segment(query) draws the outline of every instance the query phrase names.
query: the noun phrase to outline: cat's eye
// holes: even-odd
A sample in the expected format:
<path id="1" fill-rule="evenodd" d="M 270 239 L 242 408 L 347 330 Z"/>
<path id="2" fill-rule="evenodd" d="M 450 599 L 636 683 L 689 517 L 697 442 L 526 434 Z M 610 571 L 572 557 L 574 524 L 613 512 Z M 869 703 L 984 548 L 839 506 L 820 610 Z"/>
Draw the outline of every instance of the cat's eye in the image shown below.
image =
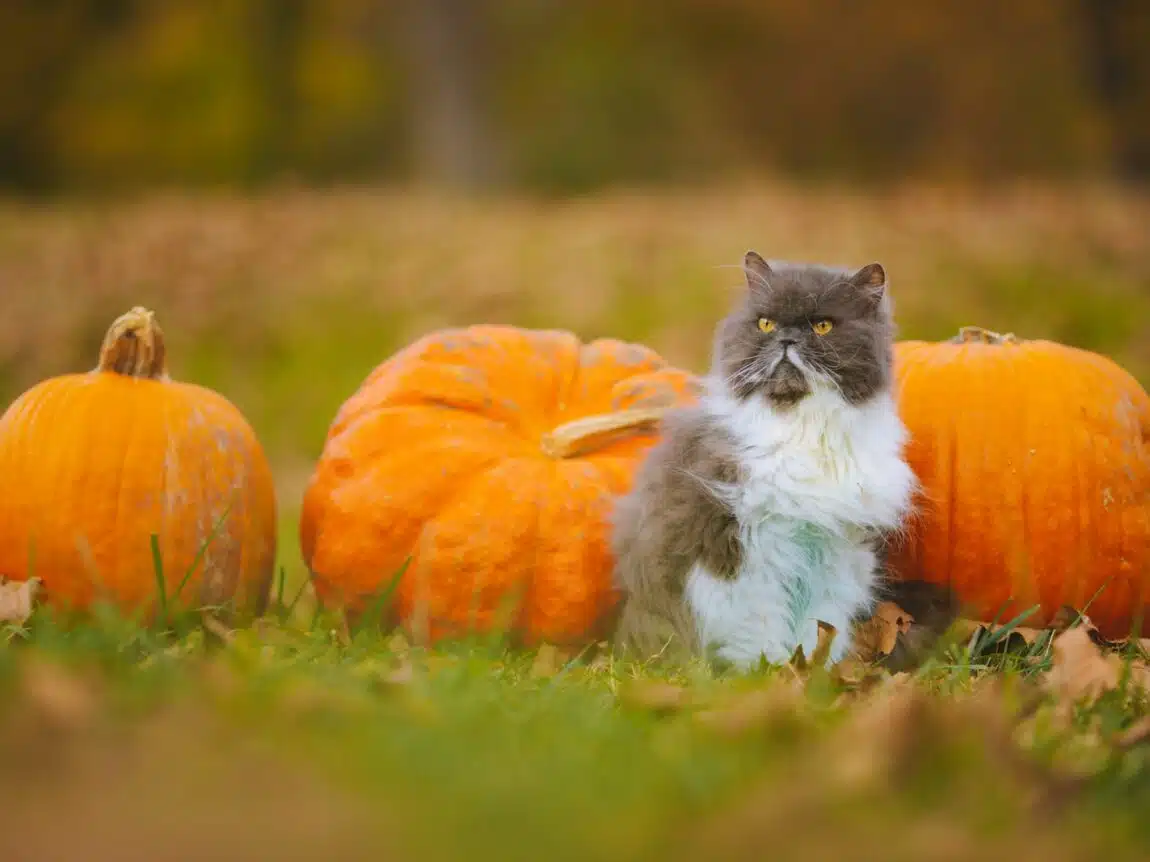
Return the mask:
<path id="1" fill-rule="evenodd" d="M 758 318 L 758 326 L 761 331 L 765 333 L 770 333 L 775 330 L 777 325 L 775 321 L 765 318 Z"/>
<path id="2" fill-rule="evenodd" d="M 815 333 L 820 336 L 825 335 L 831 331 L 833 327 L 832 321 L 825 319 L 819 319 L 812 322 L 812 327 Z"/>

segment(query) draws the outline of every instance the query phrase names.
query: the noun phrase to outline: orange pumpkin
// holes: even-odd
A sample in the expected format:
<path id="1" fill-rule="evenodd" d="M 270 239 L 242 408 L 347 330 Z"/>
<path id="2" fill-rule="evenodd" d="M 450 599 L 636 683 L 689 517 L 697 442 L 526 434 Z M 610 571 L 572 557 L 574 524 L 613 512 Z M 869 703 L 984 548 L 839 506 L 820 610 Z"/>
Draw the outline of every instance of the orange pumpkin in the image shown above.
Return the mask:
<path id="1" fill-rule="evenodd" d="M 629 488 L 637 462 L 657 438 L 652 423 L 667 407 L 694 399 L 696 380 L 644 347 L 607 339 L 585 344 L 569 333 L 495 326 L 433 332 L 381 364 L 338 412 L 304 499 L 301 529 L 302 549 L 320 599 L 355 614 L 369 607 L 395 583 L 387 605 L 390 622 L 402 622 L 420 638 L 505 629 L 525 641 L 574 642 L 594 635 L 615 601 L 608 544 L 608 520 L 613 496 Z"/>
<path id="2" fill-rule="evenodd" d="M 99 597 L 128 610 L 151 606 L 158 597 L 157 569 L 163 571 L 166 601 L 215 606 L 235 599 L 238 607 L 262 612 L 269 590 L 275 555 L 275 502 L 271 472 L 253 431 L 235 407 L 214 391 L 171 380 L 166 371 L 164 337 L 151 312 L 137 307 L 115 321 L 107 333 L 95 371 L 48 379 L 22 394 L 0 418 L 0 574 L 16 580 L 40 577 L 47 601 L 81 610 Z M 154 534 L 159 555 L 158 567 L 152 545 Z"/>
<path id="3" fill-rule="evenodd" d="M 970 327 L 949 343 L 900 342 L 896 347 L 896 371 L 900 410 L 912 437 L 906 454 L 924 488 L 917 517 L 912 520 L 906 541 L 894 549 L 891 564 L 897 576 L 950 584 L 975 614 L 986 620 L 1002 613 L 1003 621 L 1038 603 L 1042 610 L 1025 624 L 1046 623 L 1063 603 L 1081 609 L 1093 598 L 1086 612 L 1107 636 L 1124 636 L 1140 620 L 1143 632 L 1150 631 L 1150 400 L 1132 376 L 1103 356 L 1048 341 L 1025 341 Z"/>

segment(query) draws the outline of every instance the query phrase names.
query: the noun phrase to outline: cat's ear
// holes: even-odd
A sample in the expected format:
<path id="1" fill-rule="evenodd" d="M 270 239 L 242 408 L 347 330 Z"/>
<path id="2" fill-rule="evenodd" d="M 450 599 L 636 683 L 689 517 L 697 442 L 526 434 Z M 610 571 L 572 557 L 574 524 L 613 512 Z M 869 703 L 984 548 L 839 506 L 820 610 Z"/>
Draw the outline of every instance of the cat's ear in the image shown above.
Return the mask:
<path id="1" fill-rule="evenodd" d="M 749 249 L 744 256 L 744 270 L 748 287 L 752 290 L 769 290 L 774 274 L 766 261 L 755 251 Z"/>
<path id="2" fill-rule="evenodd" d="M 886 289 L 887 279 L 885 271 L 881 264 L 875 262 L 862 267 L 851 277 L 850 282 L 873 306 L 877 307 L 883 298 Z"/>

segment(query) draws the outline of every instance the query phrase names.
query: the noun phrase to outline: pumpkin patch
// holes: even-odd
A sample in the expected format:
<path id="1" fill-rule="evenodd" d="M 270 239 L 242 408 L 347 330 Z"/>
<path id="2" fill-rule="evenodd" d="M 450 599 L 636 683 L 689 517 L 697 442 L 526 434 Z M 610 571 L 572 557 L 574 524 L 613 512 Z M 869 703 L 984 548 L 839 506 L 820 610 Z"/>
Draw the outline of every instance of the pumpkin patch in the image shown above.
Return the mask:
<path id="1" fill-rule="evenodd" d="M 338 412 L 304 498 L 300 542 L 318 595 L 324 602 L 361 612 L 394 583 L 388 613 L 418 634 L 434 639 L 450 634 L 506 628 L 528 641 L 573 642 L 596 630 L 614 604 L 606 524 L 614 496 L 628 489 L 638 461 L 657 438 L 652 422 L 668 407 L 694 400 L 697 380 L 644 347 L 608 339 L 583 344 L 573 334 L 497 326 L 476 326 L 430 333 L 380 365 Z"/>
<path id="2" fill-rule="evenodd" d="M 154 606 L 161 593 L 157 578 L 163 578 L 164 601 L 214 607 L 233 601 L 240 608 L 261 613 L 267 599 L 275 558 L 275 500 L 271 471 L 254 433 L 240 412 L 217 392 L 169 378 L 163 334 L 152 313 L 136 307 L 113 322 L 105 338 L 96 370 L 47 379 L 18 397 L 0 418 L 0 574 L 16 582 L 39 578 L 44 599 L 60 607 L 87 608 L 98 598 L 128 610 Z"/>
<path id="3" fill-rule="evenodd" d="M 904 540 L 893 549 L 890 565 L 898 577 L 950 584 L 978 619 L 1008 619 L 1036 604 L 1042 610 L 1026 624 L 1047 624 L 1062 605 L 1085 608 L 1105 636 L 1123 637 L 1140 621 L 1143 633 L 1150 631 L 1150 400 L 1133 376 L 1104 356 L 1049 341 L 1027 341 L 970 327 L 949 343 L 903 342 L 896 345 L 896 370 L 900 409 L 911 436 L 906 455 L 924 487 L 917 512 Z"/>

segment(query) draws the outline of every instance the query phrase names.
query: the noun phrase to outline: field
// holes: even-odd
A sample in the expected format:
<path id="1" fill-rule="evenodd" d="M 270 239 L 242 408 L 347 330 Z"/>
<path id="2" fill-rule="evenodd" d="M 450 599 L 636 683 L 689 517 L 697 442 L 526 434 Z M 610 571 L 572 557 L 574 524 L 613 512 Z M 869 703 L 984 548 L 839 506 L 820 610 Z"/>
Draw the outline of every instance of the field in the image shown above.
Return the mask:
<path id="1" fill-rule="evenodd" d="M 195 628 L 149 631 L 109 614 L 79 628 L 64 628 L 44 612 L 0 634 L 0 859 L 392 858 L 611 859 L 745 858 L 968 859 L 981 852 L 1021 860 L 1142 859 L 1150 846 L 1150 746 L 1122 741 L 1147 713 L 1146 696 L 1123 684 L 1088 706 L 1071 707 L 1053 686 L 1055 659 L 1049 645 L 1003 656 L 956 644 L 915 673 L 851 683 L 789 667 L 738 680 L 697 668 L 619 665 L 599 655 L 520 654 L 492 641 L 425 651 L 388 632 L 340 633 L 336 620 L 314 615 L 296 535 L 300 496 L 333 414 L 377 362 L 430 328 L 479 322 L 503 322 L 643 341 L 684 367 L 704 369 L 712 327 L 740 284 L 739 260 L 750 246 L 769 257 L 860 264 L 879 259 L 889 272 L 902 338 L 945 338 L 967 323 L 1105 352 L 1150 384 L 1150 198 L 1101 188 L 1017 188 L 985 193 L 921 187 L 871 192 L 755 186 L 656 193 L 622 193 L 562 202 L 526 199 L 457 200 L 391 190 L 283 191 L 257 198 L 179 196 L 58 205 L 0 204 L 0 398 L 4 403 L 45 375 L 91 368 L 106 324 L 133 304 L 153 307 L 168 337 L 173 375 L 219 389 L 248 415 L 275 466 L 279 496 L 283 602 L 264 625 L 218 637 Z"/>

